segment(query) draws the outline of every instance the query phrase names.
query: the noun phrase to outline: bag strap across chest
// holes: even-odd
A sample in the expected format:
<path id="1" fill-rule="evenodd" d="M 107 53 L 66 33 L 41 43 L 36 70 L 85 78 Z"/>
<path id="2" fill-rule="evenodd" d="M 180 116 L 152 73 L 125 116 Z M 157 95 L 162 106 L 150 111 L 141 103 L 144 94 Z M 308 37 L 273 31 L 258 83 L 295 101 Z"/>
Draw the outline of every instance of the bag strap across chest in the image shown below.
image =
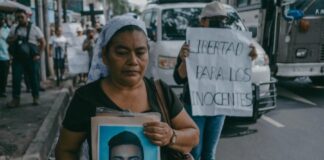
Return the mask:
<path id="1" fill-rule="evenodd" d="M 29 39 L 30 32 L 32 24 L 31 22 L 28 22 L 27 29 L 27 35 L 26 33 L 25 41 L 28 41 Z M 22 26 L 18 25 L 15 29 L 15 35 L 17 35 L 18 31 L 18 29 Z"/>

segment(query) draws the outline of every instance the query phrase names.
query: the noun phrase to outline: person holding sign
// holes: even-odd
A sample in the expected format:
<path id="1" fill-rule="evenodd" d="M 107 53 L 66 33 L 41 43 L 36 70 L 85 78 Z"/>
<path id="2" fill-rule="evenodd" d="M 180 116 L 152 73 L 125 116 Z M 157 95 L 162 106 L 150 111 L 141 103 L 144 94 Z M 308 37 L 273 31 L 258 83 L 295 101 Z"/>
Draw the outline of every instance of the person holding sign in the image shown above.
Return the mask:
<path id="1" fill-rule="evenodd" d="M 200 131 L 200 142 L 191 152 L 191 153 L 195 159 L 208 160 L 216 160 L 216 150 L 217 146 L 221 133 L 225 118 L 225 115 L 207 116 L 193 116 L 192 111 L 192 107 L 189 88 L 186 65 L 186 59 L 189 55 L 189 44 L 185 43 L 182 47 L 180 51 L 177 59 L 177 63 L 173 74 L 175 81 L 179 84 L 184 84 L 184 90 L 183 101 L 187 110 L 190 114 L 198 126 Z M 228 15 L 227 17 L 227 12 L 222 3 L 216 1 L 207 4 L 203 9 L 201 15 L 199 16 L 200 22 L 201 27 L 210 28 L 230 28 L 227 23 Z M 257 55 L 253 46 L 249 56 L 253 59 L 255 59 Z"/>
<path id="2" fill-rule="evenodd" d="M 89 60 L 89 68 L 90 68 L 93 55 L 96 39 L 95 34 L 95 29 L 90 27 L 89 29 L 88 27 L 87 33 L 86 31 L 87 36 L 85 40 L 83 42 L 82 47 L 83 51 L 87 51 L 88 52 Z"/>
<path id="3" fill-rule="evenodd" d="M 96 43 L 93 62 L 89 74 L 88 80 L 93 82 L 83 86 L 76 91 L 67 111 L 56 149 L 56 159 L 61 160 L 78 159 L 78 154 L 82 143 L 86 140 L 91 144 L 91 117 L 96 116 L 96 107 L 106 107 L 113 110 L 138 113 L 147 112 L 157 112 L 161 113 L 154 88 L 154 81 L 145 78 L 144 74 L 147 68 L 148 62 L 148 40 L 144 22 L 128 16 L 117 16 L 109 21 L 100 34 Z M 167 155 L 167 150 L 171 149 L 183 153 L 189 153 L 194 146 L 198 144 L 199 136 L 199 131 L 194 122 L 187 113 L 179 99 L 165 83 L 161 83 L 171 121 L 170 127 L 167 123 L 156 121 L 143 124 L 144 134 L 153 144 L 161 147 L 161 160 L 172 160 Z M 91 152 L 91 145 L 89 147 Z"/>
<path id="4" fill-rule="evenodd" d="M 76 42 L 75 42 L 78 46 L 82 46 L 84 41 L 86 37 L 83 35 L 83 31 L 82 27 L 77 27 L 76 31 L 77 35 L 76 38 Z M 80 73 L 78 74 L 79 78 L 79 82 L 78 83 L 86 82 L 86 75 L 88 75 L 84 73 Z"/>

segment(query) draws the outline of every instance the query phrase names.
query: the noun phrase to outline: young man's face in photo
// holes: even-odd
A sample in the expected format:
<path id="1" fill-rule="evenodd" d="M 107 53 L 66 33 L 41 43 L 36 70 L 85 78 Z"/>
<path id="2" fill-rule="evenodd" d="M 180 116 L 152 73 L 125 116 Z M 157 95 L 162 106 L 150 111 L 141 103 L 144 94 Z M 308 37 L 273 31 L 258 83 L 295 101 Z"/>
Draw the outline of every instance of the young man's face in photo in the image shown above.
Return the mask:
<path id="1" fill-rule="evenodd" d="M 110 155 L 110 160 L 143 160 L 143 155 L 141 154 L 141 150 L 138 146 L 131 144 L 126 144 L 124 145 L 119 145 L 112 148 Z"/>

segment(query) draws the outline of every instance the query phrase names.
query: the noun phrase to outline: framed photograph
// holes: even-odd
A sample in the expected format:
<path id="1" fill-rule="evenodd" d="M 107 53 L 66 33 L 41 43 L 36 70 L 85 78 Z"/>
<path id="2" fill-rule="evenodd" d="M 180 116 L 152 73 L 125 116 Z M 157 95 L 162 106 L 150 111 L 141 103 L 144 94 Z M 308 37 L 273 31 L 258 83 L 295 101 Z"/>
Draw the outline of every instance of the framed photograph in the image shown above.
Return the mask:
<path id="1" fill-rule="evenodd" d="M 158 147 L 150 142 L 148 138 L 143 134 L 143 126 L 139 125 L 108 125 L 106 124 L 98 126 L 98 152 L 99 160 L 117 160 L 124 159 L 145 160 L 158 159 L 159 151 Z"/>
<path id="2" fill-rule="evenodd" d="M 151 115 L 122 116 L 114 115 L 95 116 L 91 119 L 92 141 L 92 155 L 93 159 L 100 160 L 119 160 L 123 159 L 132 160 L 160 160 L 160 148 L 156 145 L 151 142 L 144 134 L 143 127 L 143 123 L 148 122 L 161 120 L 159 116 Z"/>

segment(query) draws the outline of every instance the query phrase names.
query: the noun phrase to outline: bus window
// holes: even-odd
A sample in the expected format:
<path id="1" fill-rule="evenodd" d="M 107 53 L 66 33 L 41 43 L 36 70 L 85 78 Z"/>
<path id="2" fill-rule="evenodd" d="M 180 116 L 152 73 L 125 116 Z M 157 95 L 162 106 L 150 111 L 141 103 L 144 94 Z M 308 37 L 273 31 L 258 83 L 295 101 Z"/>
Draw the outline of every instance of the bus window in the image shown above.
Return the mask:
<path id="1" fill-rule="evenodd" d="M 293 7 L 300 10 L 304 11 L 305 16 L 319 16 L 324 15 L 324 4 L 322 0 L 317 0 L 313 1 L 307 0 L 297 0 L 297 2 L 293 5 L 291 6 Z"/>
<path id="2" fill-rule="evenodd" d="M 226 25 L 230 28 L 234 30 L 245 31 L 246 31 L 246 29 L 243 24 L 240 18 L 236 12 L 228 12 L 228 16 L 229 18 L 227 20 Z"/>
<path id="3" fill-rule="evenodd" d="M 250 5 L 257 5 L 261 4 L 261 0 L 250 0 Z"/>
<path id="4" fill-rule="evenodd" d="M 237 7 L 241 7 L 248 6 L 248 0 L 238 0 L 237 3 Z"/>
<path id="5" fill-rule="evenodd" d="M 148 35 L 148 36 L 151 40 L 156 41 L 157 37 L 155 36 L 157 35 L 156 32 L 156 13 L 152 11 L 147 11 L 149 12 L 144 13 L 143 19 L 146 26 L 147 31 Z"/>
<path id="6" fill-rule="evenodd" d="M 187 26 L 194 27 L 198 27 L 199 25 L 199 21 L 198 17 L 202 9 L 203 8 L 174 8 L 170 9 L 166 9 L 162 11 L 162 40 L 185 40 L 186 30 Z"/>

